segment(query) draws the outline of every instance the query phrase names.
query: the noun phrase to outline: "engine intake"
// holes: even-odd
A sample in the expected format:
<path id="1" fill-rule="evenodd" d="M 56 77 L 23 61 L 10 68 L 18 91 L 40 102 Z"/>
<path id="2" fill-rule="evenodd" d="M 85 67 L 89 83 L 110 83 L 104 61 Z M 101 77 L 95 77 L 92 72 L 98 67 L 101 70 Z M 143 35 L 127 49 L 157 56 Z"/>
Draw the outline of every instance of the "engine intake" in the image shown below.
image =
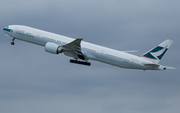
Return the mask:
<path id="1" fill-rule="evenodd" d="M 47 42 L 45 46 L 45 51 L 53 54 L 58 54 L 63 52 L 63 51 L 60 45 L 56 44 L 57 43 Z"/>

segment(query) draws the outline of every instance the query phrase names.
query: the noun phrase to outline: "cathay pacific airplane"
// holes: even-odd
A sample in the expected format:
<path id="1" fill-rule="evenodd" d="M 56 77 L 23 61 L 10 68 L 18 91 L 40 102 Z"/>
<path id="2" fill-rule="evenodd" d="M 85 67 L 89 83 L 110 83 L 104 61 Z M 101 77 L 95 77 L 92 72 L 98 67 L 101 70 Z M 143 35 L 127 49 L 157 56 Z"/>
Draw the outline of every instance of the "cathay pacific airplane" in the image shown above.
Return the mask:
<path id="1" fill-rule="evenodd" d="M 159 64 L 158 64 L 172 43 L 174 41 L 170 40 L 166 40 L 154 48 L 145 53 L 141 56 L 136 56 L 128 53 L 132 51 L 119 51 L 105 47 L 86 42 L 84 41 L 80 38 L 75 39 L 60 35 L 59 35 L 41 30 L 29 27 L 20 25 L 11 25 L 9 26 L 4 28 L 3 30 L 8 37 L 12 38 L 11 46 L 12 45 L 14 45 L 14 40 L 16 39 L 20 40 L 39 45 L 44 47 L 45 51 L 54 54 L 64 53 L 64 55 L 74 58 L 70 60 L 70 63 L 74 63 L 89 66 L 92 64 L 88 60 L 93 60 L 101 62 L 115 66 L 123 68 L 131 69 L 150 70 L 158 70 L 175 69 L 172 67 L 163 66 Z"/>

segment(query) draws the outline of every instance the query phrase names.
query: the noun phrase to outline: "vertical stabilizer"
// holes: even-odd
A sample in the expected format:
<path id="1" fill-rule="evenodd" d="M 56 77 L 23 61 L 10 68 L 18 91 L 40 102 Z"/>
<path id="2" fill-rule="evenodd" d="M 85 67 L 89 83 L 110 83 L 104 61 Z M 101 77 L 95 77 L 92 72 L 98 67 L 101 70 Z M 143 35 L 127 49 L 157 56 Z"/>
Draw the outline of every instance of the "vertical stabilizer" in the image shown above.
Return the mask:
<path id="1" fill-rule="evenodd" d="M 154 48 L 150 50 L 144 54 L 143 55 L 142 57 L 151 61 L 155 63 L 157 63 L 161 60 L 163 56 L 166 52 L 172 43 L 174 41 L 170 40 L 166 40 Z"/>

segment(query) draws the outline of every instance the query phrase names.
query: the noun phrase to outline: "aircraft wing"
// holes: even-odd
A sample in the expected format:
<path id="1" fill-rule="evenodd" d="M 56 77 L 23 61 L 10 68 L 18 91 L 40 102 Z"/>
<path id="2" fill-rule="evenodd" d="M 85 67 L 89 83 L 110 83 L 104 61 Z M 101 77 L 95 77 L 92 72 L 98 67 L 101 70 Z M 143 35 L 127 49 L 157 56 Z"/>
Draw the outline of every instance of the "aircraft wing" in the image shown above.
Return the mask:
<path id="1" fill-rule="evenodd" d="M 78 59 L 78 58 L 84 60 L 85 60 L 85 56 L 82 54 L 81 49 L 81 43 L 82 39 L 78 38 L 73 41 L 67 44 L 62 46 L 63 50 L 64 50 L 64 54 L 69 55 L 67 56 L 71 56 Z"/>
<path id="2" fill-rule="evenodd" d="M 69 49 L 75 50 L 78 49 L 78 51 L 81 46 L 80 44 L 82 40 L 83 39 L 78 39 L 80 38 L 76 39 L 73 41 L 65 45 L 63 45 L 64 48 Z"/>

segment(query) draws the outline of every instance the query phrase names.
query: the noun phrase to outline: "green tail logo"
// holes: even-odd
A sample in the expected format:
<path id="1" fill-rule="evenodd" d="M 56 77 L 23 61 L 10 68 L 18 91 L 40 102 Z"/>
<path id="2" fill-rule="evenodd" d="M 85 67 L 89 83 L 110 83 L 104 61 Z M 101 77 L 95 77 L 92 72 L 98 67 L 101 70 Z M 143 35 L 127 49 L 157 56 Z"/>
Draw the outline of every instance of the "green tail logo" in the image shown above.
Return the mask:
<path id="1" fill-rule="evenodd" d="M 145 57 L 151 59 L 157 60 L 161 60 L 163 56 L 166 52 L 168 49 L 164 47 L 158 46 L 156 47 L 143 55 L 143 57 Z"/>

